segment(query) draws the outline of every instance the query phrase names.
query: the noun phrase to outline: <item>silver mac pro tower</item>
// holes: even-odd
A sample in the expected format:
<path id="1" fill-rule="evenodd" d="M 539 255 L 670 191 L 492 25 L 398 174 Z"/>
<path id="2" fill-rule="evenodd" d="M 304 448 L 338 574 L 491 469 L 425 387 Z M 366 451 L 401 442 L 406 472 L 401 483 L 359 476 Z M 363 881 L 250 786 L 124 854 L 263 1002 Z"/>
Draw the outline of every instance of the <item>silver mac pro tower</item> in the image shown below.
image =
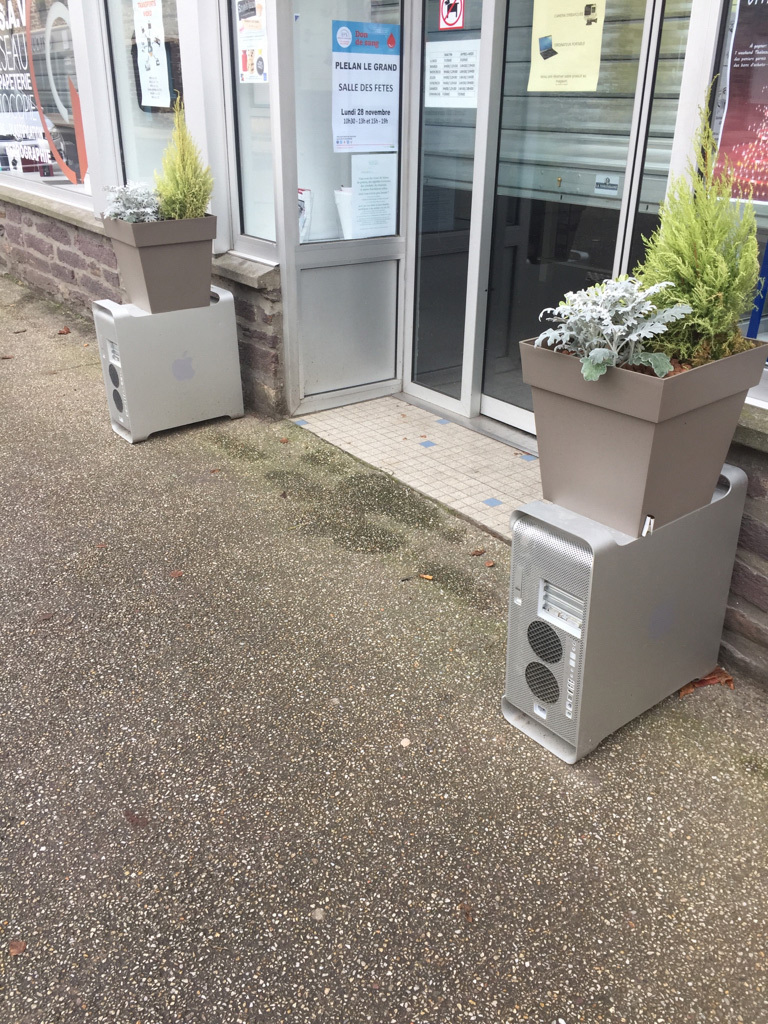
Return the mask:
<path id="1" fill-rule="evenodd" d="M 716 666 L 732 570 L 746 492 L 746 475 L 726 464 L 711 503 L 643 537 L 635 538 L 555 505 L 533 501 L 512 515 L 511 582 L 506 685 L 501 707 L 508 721 L 566 762 L 573 763 L 595 748 L 605 737 L 688 682 L 708 673 Z"/>

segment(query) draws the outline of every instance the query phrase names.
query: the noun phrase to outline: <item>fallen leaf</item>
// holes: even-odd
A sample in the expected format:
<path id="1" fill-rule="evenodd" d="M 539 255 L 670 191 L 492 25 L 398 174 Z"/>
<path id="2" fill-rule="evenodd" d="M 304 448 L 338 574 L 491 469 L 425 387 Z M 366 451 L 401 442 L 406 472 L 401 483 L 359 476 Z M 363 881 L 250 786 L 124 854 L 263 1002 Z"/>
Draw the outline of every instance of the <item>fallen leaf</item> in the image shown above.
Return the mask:
<path id="1" fill-rule="evenodd" d="M 460 903 L 457 908 L 463 915 L 466 921 L 470 924 L 473 920 L 472 911 L 470 905 L 466 903 Z"/>
<path id="2" fill-rule="evenodd" d="M 10 956 L 17 956 L 21 954 L 26 950 L 27 946 L 26 942 L 22 940 L 11 940 L 8 947 Z"/>
<path id="3" fill-rule="evenodd" d="M 471 552 L 471 556 L 480 556 L 484 554 L 485 554 L 485 549 L 480 548 L 482 549 L 477 549 Z"/>
<path id="4" fill-rule="evenodd" d="M 70 329 L 66 326 L 61 329 L 58 332 L 59 335 L 67 335 L 71 333 Z"/>
<path id="5" fill-rule="evenodd" d="M 216 474 L 221 472 L 221 469 L 219 468 L 214 468 L 214 469 L 209 470 L 210 474 Z"/>
<path id="6" fill-rule="evenodd" d="M 13 331 L 13 335 L 14 334 L 26 333 L 27 328 L 24 328 Z"/>
<path id="7" fill-rule="evenodd" d="M 173 578 L 178 578 L 184 575 L 183 570 L 174 570 L 170 572 L 170 576 Z"/>
<path id="8" fill-rule="evenodd" d="M 285 444 L 289 443 L 289 439 L 287 438 L 281 438 L 280 441 L 281 444 Z"/>
<path id="9" fill-rule="evenodd" d="M 137 813 L 129 809 L 125 809 L 123 813 L 127 821 L 133 826 L 143 828 L 149 824 L 149 819 L 145 816 Z"/>
<path id="10" fill-rule="evenodd" d="M 34 621 L 38 623 L 51 620 L 55 617 L 55 613 L 44 613 L 37 615 Z"/>
<path id="11" fill-rule="evenodd" d="M 107 544 L 105 543 L 100 543 L 96 545 L 97 550 L 98 549 L 103 549 L 107 547 Z"/>
<path id="12" fill-rule="evenodd" d="M 10 354 L 0 355 L 0 359 L 5 360 L 9 360 L 14 358 L 14 356 Z"/>
<path id="13" fill-rule="evenodd" d="M 420 435 L 421 438 L 425 438 L 428 436 L 426 435 Z"/>
<path id="14" fill-rule="evenodd" d="M 84 342 L 86 343 L 83 343 L 83 347 L 89 347 L 89 343 L 88 342 Z"/>
<path id="15" fill-rule="evenodd" d="M 489 560 L 485 562 L 485 566 L 490 568 L 495 566 L 495 562 L 493 560 Z"/>
<path id="16" fill-rule="evenodd" d="M 704 686 L 721 684 L 732 690 L 735 688 L 734 682 L 732 676 L 722 668 L 718 666 L 711 672 L 702 678 L 692 681 L 681 688 L 679 692 L 679 697 L 687 696 L 693 693 L 697 689 Z"/>
<path id="17" fill-rule="evenodd" d="M 424 574 L 419 574 L 419 578 L 430 581 L 434 579 L 432 575 Z"/>
<path id="18" fill-rule="evenodd" d="M 286 499 L 287 497 L 287 493 L 286 491 L 282 491 L 280 496 L 281 498 Z"/>

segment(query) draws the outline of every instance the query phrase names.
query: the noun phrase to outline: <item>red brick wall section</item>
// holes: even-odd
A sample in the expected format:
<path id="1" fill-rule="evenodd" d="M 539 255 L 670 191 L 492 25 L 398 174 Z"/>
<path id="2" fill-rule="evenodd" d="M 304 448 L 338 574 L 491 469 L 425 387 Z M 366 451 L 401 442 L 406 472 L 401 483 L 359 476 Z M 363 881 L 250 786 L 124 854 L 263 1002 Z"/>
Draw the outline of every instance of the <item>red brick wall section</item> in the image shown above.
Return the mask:
<path id="1" fill-rule="evenodd" d="M 56 220 L 47 216 L 0 200 L 0 270 L 50 295 L 53 299 L 67 303 L 87 315 L 91 314 L 91 303 L 97 299 L 123 300 L 115 257 L 111 244 L 98 234 Z"/>
<path id="2" fill-rule="evenodd" d="M 124 303 L 128 298 L 122 290 L 111 242 L 98 233 L 65 223 L 43 214 L 0 200 L 0 273 L 7 273 L 88 316 L 92 316 L 91 303 L 102 298 Z M 260 276 L 258 289 L 214 276 L 213 283 L 232 292 L 235 298 L 244 400 L 249 411 L 272 417 L 283 415 L 285 411 L 282 356 L 282 309 L 279 268 Z"/>
<path id="3" fill-rule="evenodd" d="M 726 461 L 743 469 L 748 475 L 748 491 L 733 574 L 721 650 L 721 663 L 737 676 L 745 676 L 768 689 L 768 453 L 733 443 Z"/>

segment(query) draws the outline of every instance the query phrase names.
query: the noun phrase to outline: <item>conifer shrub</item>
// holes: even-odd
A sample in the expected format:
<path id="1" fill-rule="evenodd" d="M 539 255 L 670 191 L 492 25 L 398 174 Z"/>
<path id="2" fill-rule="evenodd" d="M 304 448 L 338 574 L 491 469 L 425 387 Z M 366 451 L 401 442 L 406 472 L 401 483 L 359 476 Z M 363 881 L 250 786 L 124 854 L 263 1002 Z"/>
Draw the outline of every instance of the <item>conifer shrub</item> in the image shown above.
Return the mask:
<path id="1" fill-rule="evenodd" d="M 687 175 L 673 179 L 660 209 L 660 223 L 649 239 L 643 238 L 646 248 L 645 260 L 633 272 L 645 288 L 665 282 L 671 282 L 660 298 L 664 305 L 683 303 L 691 307 L 690 315 L 668 325 L 667 331 L 645 341 L 646 349 L 664 353 L 670 358 L 694 366 L 751 348 L 754 344 L 742 336 L 738 323 L 753 305 L 759 270 L 755 215 L 750 195 L 733 200 L 733 175 L 728 163 L 718 169 L 718 146 L 710 126 L 707 103 L 700 113 L 700 122 L 694 140 L 697 163 L 689 162 Z"/>
<path id="2" fill-rule="evenodd" d="M 187 219 L 204 217 L 213 191 L 213 178 L 209 167 L 204 167 L 199 151 L 186 123 L 183 104 L 178 95 L 174 107 L 174 129 L 162 159 L 162 174 L 155 174 L 155 187 L 159 201 L 160 219 Z"/>

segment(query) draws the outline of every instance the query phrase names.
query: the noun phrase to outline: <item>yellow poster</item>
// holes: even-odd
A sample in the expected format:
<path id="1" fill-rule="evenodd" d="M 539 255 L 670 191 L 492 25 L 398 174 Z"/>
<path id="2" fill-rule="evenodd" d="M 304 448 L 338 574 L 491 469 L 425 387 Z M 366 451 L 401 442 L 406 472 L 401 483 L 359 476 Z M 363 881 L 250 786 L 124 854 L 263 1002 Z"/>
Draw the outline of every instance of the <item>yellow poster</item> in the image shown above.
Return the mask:
<path id="1" fill-rule="evenodd" d="M 600 68 L 603 28 L 606 0 L 586 4 L 575 0 L 534 0 L 528 92 L 593 92 L 597 90 Z"/>

